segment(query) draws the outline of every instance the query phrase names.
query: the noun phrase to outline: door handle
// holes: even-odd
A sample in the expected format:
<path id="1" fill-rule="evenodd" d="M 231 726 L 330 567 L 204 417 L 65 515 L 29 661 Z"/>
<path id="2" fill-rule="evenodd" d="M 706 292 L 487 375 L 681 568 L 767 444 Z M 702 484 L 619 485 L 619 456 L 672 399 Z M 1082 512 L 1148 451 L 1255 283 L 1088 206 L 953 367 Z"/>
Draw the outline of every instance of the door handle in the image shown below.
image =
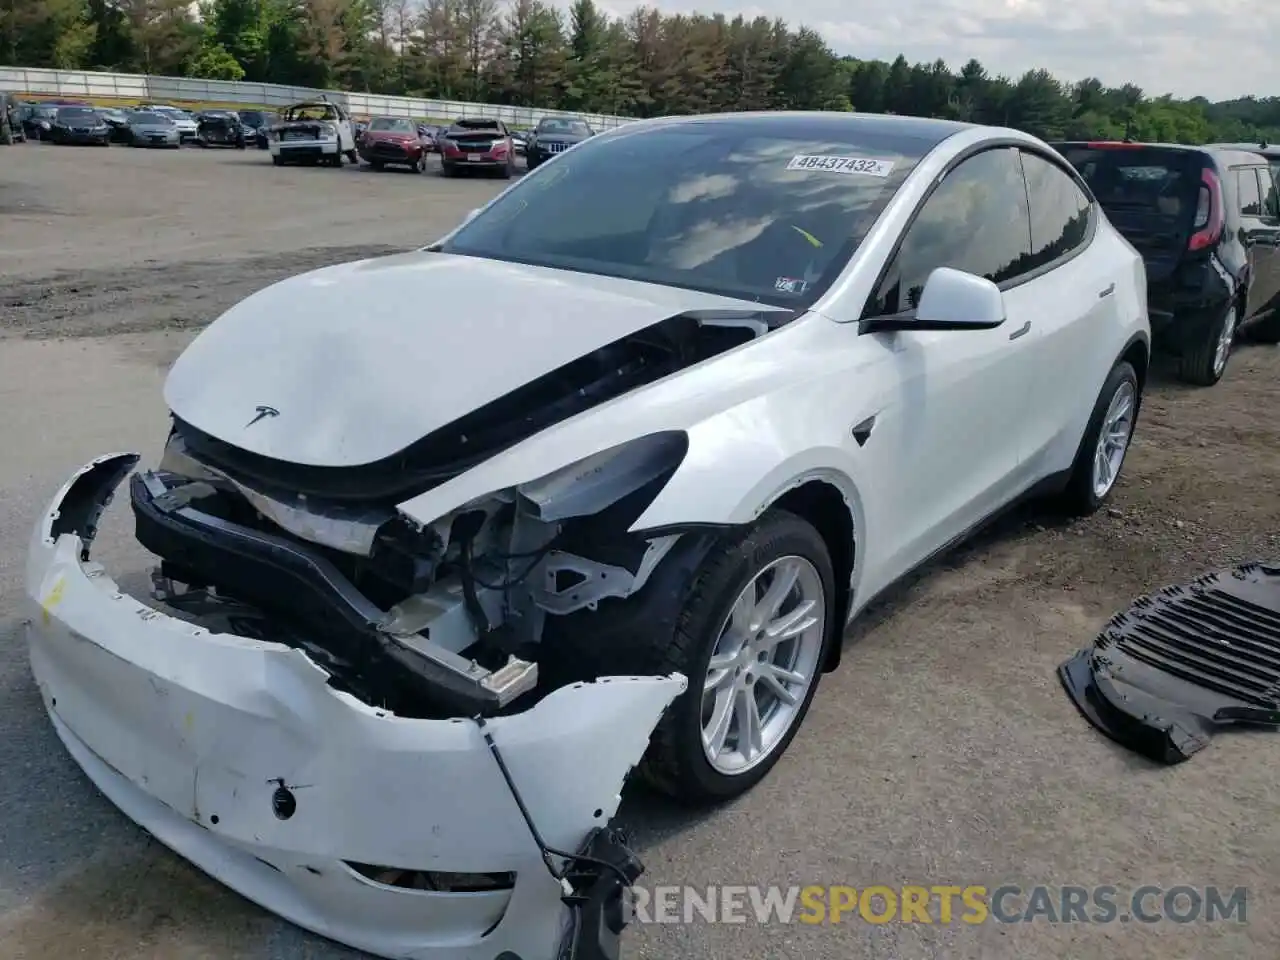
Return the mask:
<path id="1" fill-rule="evenodd" d="M 1107 287 L 1101 291 L 1100 291 L 1098 295 L 1100 299 L 1105 298 L 1114 293 L 1116 286 L 1114 282 Z"/>
<path id="2" fill-rule="evenodd" d="M 1009 334 L 1008 340 L 1012 341 L 1018 339 L 1030 332 L 1031 328 L 1031 321 L 1027 321 L 1019 329 Z"/>

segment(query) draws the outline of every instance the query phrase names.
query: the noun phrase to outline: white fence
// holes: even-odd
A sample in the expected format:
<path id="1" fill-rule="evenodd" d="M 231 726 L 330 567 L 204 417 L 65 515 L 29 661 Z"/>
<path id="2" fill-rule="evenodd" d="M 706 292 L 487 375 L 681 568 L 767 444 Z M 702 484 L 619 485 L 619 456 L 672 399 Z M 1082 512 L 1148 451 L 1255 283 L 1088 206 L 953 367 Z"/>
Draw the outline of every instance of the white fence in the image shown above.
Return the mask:
<path id="1" fill-rule="evenodd" d="M 277 108 L 324 94 L 356 116 L 395 116 L 449 120 L 465 116 L 495 117 L 516 128 L 533 126 L 543 116 L 579 117 L 598 129 L 611 128 L 627 122 L 629 118 L 520 107 L 402 97 L 238 81 L 225 81 L 145 75 L 0 67 L 0 91 L 44 97 L 77 98 L 115 98 L 132 101 L 243 104 L 256 107 Z"/>

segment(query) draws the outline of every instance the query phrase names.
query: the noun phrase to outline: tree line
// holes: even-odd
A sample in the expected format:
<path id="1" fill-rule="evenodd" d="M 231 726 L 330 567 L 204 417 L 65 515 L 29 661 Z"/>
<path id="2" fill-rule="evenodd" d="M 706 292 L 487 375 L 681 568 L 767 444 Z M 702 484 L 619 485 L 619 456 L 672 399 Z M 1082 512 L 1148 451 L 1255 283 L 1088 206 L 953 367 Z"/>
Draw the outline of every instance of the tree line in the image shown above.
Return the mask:
<path id="1" fill-rule="evenodd" d="M 207 0 L 197 5 L 185 0 L 1 0 L 0 5 L 0 62 L 21 66 L 117 71 L 265 82 L 640 117 L 738 110 L 783 109 L 855 110 L 941 117 L 1017 127 L 1047 139 L 1124 138 L 1189 143 L 1280 140 L 1280 97 L 1248 97 L 1213 104 L 1204 97 L 1149 96 L 1133 83 L 1110 88 L 1094 77 L 1066 84 L 1042 68 L 1014 77 L 993 74 L 974 58 L 954 72 L 943 60 L 912 64 L 902 55 L 890 62 L 837 55 L 814 29 L 789 27 L 782 19 L 664 14 L 643 5 L 624 18 L 610 17 L 591 0 L 576 0 L 566 13 L 545 0 Z"/>

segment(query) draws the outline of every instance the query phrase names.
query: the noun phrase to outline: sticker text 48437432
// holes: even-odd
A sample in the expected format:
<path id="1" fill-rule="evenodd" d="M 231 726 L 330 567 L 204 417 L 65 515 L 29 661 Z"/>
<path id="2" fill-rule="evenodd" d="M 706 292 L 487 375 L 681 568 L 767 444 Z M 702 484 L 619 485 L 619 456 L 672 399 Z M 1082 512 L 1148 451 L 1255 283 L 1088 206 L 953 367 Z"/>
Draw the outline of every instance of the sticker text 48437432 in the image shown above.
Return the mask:
<path id="1" fill-rule="evenodd" d="M 802 155 L 791 158 L 786 170 L 800 170 L 846 174 L 856 174 L 883 178 L 889 176 L 894 166 L 893 161 L 845 156 L 819 155 Z"/>

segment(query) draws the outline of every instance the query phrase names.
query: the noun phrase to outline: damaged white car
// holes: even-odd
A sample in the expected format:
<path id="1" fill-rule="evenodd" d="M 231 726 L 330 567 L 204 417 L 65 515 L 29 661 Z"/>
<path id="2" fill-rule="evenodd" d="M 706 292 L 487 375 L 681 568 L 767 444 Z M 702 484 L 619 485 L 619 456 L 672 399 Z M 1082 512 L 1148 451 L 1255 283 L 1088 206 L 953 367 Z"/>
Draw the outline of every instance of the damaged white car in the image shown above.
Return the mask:
<path id="1" fill-rule="evenodd" d="M 609 825 L 629 769 L 690 802 L 734 797 L 764 777 L 798 731 L 822 673 L 837 665 L 843 626 L 885 587 L 1022 496 L 1053 493 L 1076 512 L 1094 511 L 1112 492 L 1137 417 L 1149 344 L 1142 260 L 1109 225 L 1076 173 L 1043 143 L 1017 132 L 911 118 L 799 113 L 646 120 L 600 135 L 510 187 L 442 241 L 416 252 L 319 270 L 268 287 L 235 306 L 200 335 L 172 367 L 164 392 L 174 423 L 162 461 L 128 480 L 138 541 L 161 559 L 150 601 L 125 594 L 88 553 L 100 511 L 139 458 L 119 453 L 88 464 L 58 493 L 34 531 L 28 570 L 31 664 L 59 736 L 95 782 L 129 816 L 213 876 L 295 923 L 386 958 L 580 960 L 616 955 L 621 891 L 641 867 Z"/>

